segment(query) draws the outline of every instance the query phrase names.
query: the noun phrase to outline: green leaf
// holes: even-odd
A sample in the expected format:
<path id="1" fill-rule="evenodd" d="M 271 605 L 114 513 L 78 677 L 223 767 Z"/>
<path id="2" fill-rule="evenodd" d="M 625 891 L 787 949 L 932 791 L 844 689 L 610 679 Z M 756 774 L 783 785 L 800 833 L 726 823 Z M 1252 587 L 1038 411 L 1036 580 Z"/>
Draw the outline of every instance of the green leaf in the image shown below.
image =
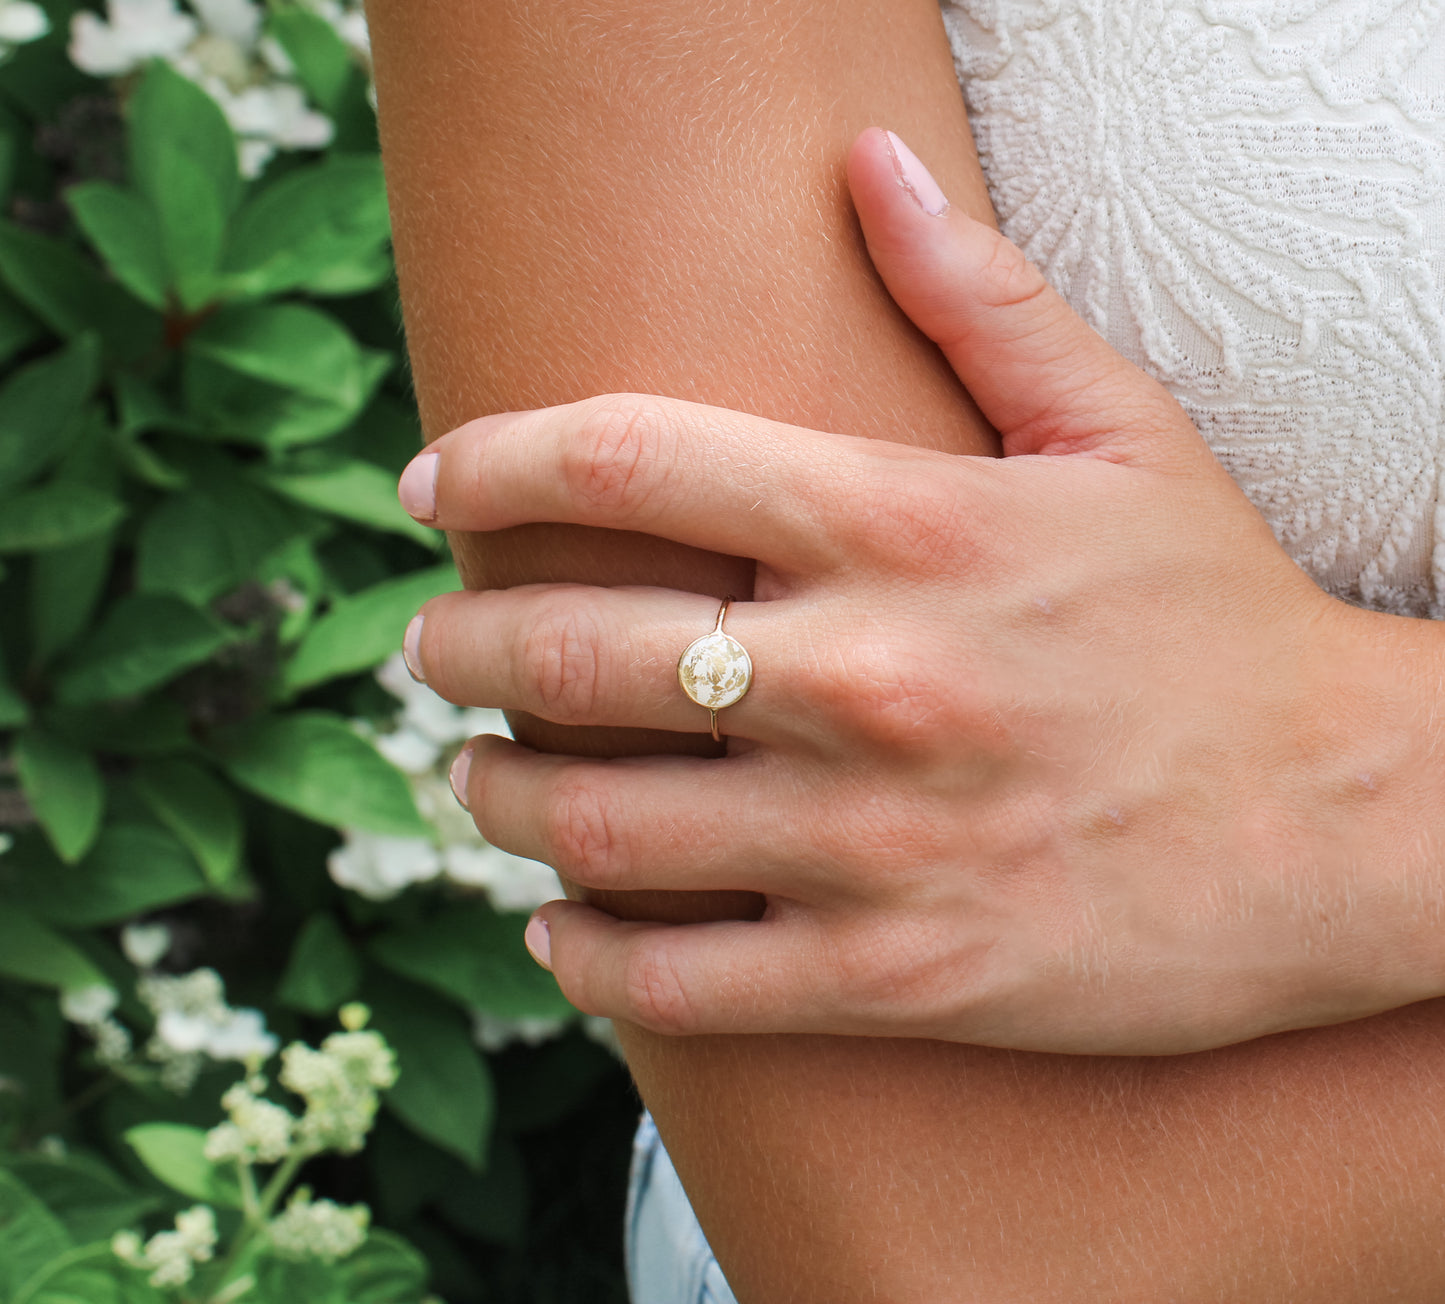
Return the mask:
<path id="1" fill-rule="evenodd" d="M 166 311 L 170 273 L 155 214 L 140 195 L 105 182 L 90 182 L 71 186 L 64 194 L 77 222 L 116 279 L 141 300 L 157 310 Z"/>
<path id="2" fill-rule="evenodd" d="M 94 389 L 98 374 L 99 351 L 96 336 L 85 334 L 66 347 L 14 372 L 0 390 L 0 494 L 17 488 L 60 458 L 79 429 L 79 418 Z"/>
<path id="3" fill-rule="evenodd" d="M 176 757 L 142 763 L 131 776 L 135 789 L 164 826 L 171 831 L 194 856 L 212 887 L 226 888 L 240 871 L 243 833 L 240 809 L 230 790 L 199 765 Z"/>
<path id="4" fill-rule="evenodd" d="M 402 535 L 428 547 L 437 548 L 442 535 L 416 521 L 401 507 L 397 494 L 397 477 L 373 463 L 359 460 L 343 460 L 318 469 L 286 473 L 261 471 L 259 478 L 274 491 L 299 503 L 362 525 Z"/>
<path id="5" fill-rule="evenodd" d="M 440 593 L 460 587 L 453 565 L 445 565 L 384 581 L 358 593 L 338 600 L 327 614 L 313 624 L 283 670 L 282 690 L 289 694 L 342 675 L 355 673 L 378 665 L 400 647 L 407 624 L 424 602 Z"/>
<path id="6" fill-rule="evenodd" d="M 299 169 L 265 187 L 239 211 L 232 226 L 224 266 L 228 293 L 254 299 L 312 285 L 380 258 L 380 282 L 389 273 L 390 261 L 383 248 L 389 237 L 389 218 L 380 161 L 376 156 L 333 158 L 319 166 Z M 377 270 L 374 261 L 368 265 L 372 275 Z"/>
<path id="7" fill-rule="evenodd" d="M 354 68 L 352 56 L 334 28 L 320 15 L 293 6 L 273 13 L 268 21 L 268 33 L 278 41 L 293 62 L 298 79 L 310 98 L 325 112 L 333 114 Z"/>
<path id="8" fill-rule="evenodd" d="M 367 993 L 375 1025 L 397 1053 L 399 1070 L 397 1082 L 383 1097 L 385 1107 L 416 1133 L 475 1168 L 481 1167 L 494 1119 L 495 1107 L 493 1083 L 482 1056 L 472 1041 L 465 1017 L 453 1009 L 395 985 Z"/>
<path id="9" fill-rule="evenodd" d="M 425 1292 L 428 1275 L 427 1263 L 420 1253 L 402 1238 L 383 1230 L 372 1230 L 361 1248 L 338 1265 L 347 1304 L 415 1304 Z"/>
<path id="10" fill-rule="evenodd" d="M 0 1298 L 9 1299 L 17 1288 L 52 1261 L 73 1248 L 70 1237 L 58 1219 L 13 1173 L 0 1169 Z"/>
<path id="11" fill-rule="evenodd" d="M 104 1164 L 81 1152 L 71 1151 L 61 1159 L 39 1154 L 13 1154 L 5 1160 L 6 1165 L 55 1214 L 76 1244 L 82 1245 L 109 1238 L 116 1231 L 135 1225 L 158 1205 L 157 1198 L 137 1193 Z"/>
<path id="12" fill-rule="evenodd" d="M 12 887 L 12 900 L 46 920 L 64 927 L 87 928 L 123 922 L 139 914 L 206 894 L 208 886 L 193 858 L 175 838 L 161 828 L 137 824 L 112 824 L 103 829 L 92 852 L 77 865 L 69 868 L 35 853 L 34 847 L 25 855 L 18 843 L 6 856 L 22 874 Z"/>
<path id="13" fill-rule="evenodd" d="M 257 569 L 256 578 L 270 592 L 281 597 L 282 620 L 275 634 L 280 645 L 295 644 L 311 622 L 317 602 L 331 590 L 332 582 L 309 539 L 298 537 L 272 552 Z"/>
<path id="14" fill-rule="evenodd" d="M 289 386 L 296 373 L 296 357 L 283 357 L 271 351 L 287 349 L 285 330 L 268 336 L 266 321 L 254 336 L 232 330 L 233 322 L 225 321 L 215 340 L 193 338 L 185 353 L 181 379 L 192 418 L 215 438 L 231 439 L 278 449 L 327 439 L 352 423 L 392 364 L 392 355 L 361 349 L 340 327 L 314 310 L 285 306 L 290 320 L 281 325 L 301 327 L 301 335 L 292 342 L 309 365 L 331 369 L 324 378 L 311 377 L 311 388 L 324 391 L 324 396 Z M 327 323 L 318 333 L 308 336 L 296 314 L 316 316 Z M 235 309 L 247 313 L 279 311 L 271 308 Z M 213 343 L 223 362 L 208 355 Z M 278 377 L 273 384 L 264 377 L 272 372 Z M 257 322 L 241 322 L 248 332 Z"/>
<path id="15" fill-rule="evenodd" d="M 172 431 L 184 434 L 196 434 L 193 424 L 185 415 L 174 408 L 167 398 L 153 386 L 127 372 L 121 372 L 114 379 L 115 393 L 119 410 L 119 432 L 128 438 L 149 431 Z"/>
<path id="16" fill-rule="evenodd" d="M 529 1196 L 529 1186 L 525 1165 L 517 1145 L 510 1137 L 500 1135 L 493 1137 L 485 1172 L 466 1174 L 448 1184 L 434 1204 L 447 1221 L 470 1236 L 520 1249 L 526 1238 Z"/>
<path id="17" fill-rule="evenodd" d="M 331 913 L 318 912 L 310 917 L 297 936 L 288 965 L 276 992 L 276 999 L 288 1007 L 319 1017 L 329 1015 L 356 995 L 361 979 L 360 960 Z"/>
<path id="18" fill-rule="evenodd" d="M 323 297 L 340 297 L 354 295 L 379 288 L 394 275 L 394 265 L 389 248 L 378 247 L 356 254 L 349 261 L 332 263 L 319 269 L 305 280 L 298 288 L 314 296 Z"/>
<path id="19" fill-rule="evenodd" d="M 210 359 L 242 375 L 355 412 L 363 406 L 373 385 L 368 369 L 368 355 L 332 315 L 298 304 L 266 304 L 230 308 L 216 314 L 190 336 L 186 346 L 192 354 Z"/>
<path id="20" fill-rule="evenodd" d="M 173 597 L 139 594 L 119 599 L 96 632 L 79 646 L 55 685 L 61 703 L 79 705 L 141 693 L 206 660 L 236 636 L 230 628 L 189 604 Z"/>
<path id="21" fill-rule="evenodd" d="M 100 598 L 110 572 L 115 532 L 107 531 L 80 542 L 38 553 L 31 561 L 30 605 L 33 661 L 42 665 L 73 642 L 86 628 Z"/>
<path id="22" fill-rule="evenodd" d="M 127 139 L 132 179 L 157 219 L 160 244 L 183 307 L 198 309 L 212 294 L 228 219 L 241 194 L 235 138 L 218 104 L 205 91 L 161 61 L 152 62 L 128 101 Z"/>
<path id="23" fill-rule="evenodd" d="M 481 901 L 452 906 L 424 922 L 404 925 L 375 938 L 369 949 L 374 959 L 394 972 L 429 987 L 466 1006 L 505 1018 L 560 1018 L 576 1012 L 563 996 L 551 975 L 532 960 L 522 940 L 527 914 L 499 914 Z"/>
<path id="24" fill-rule="evenodd" d="M 171 495 L 148 515 L 138 535 L 136 553 L 136 586 L 142 593 L 173 594 L 199 606 L 234 587 L 241 577 L 230 551 L 226 519 L 216 511 L 215 504 L 195 492 Z"/>
<path id="25" fill-rule="evenodd" d="M 36 817 L 59 857 L 72 865 L 89 850 L 98 834 L 105 803 L 105 787 L 98 767 L 91 755 L 56 736 L 29 730 L 15 739 L 14 760 L 23 790 Z"/>
<path id="26" fill-rule="evenodd" d="M 255 1268 L 256 1287 L 244 1299 L 254 1300 L 256 1304 L 294 1304 L 351 1304 L 344 1290 L 339 1266 L 312 1260 L 294 1261 L 267 1256 L 260 1259 Z"/>
<path id="27" fill-rule="evenodd" d="M 0 287 L 0 362 L 5 362 L 40 338 L 44 333 L 44 328 L 34 315 L 25 309 L 13 295 Z"/>
<path id="28" fill-rule="evenodd" d="M 186 486 L 185 476 L 156 453 L 149 445 L 139 438 L 117 430 L 112 432 L 115 450 L 121 465 L 130 476 L 151 487 L 171 492 Z"/>
<path id="29" fill-rule="evenodd" d="M 56 333 L 69 340 L 93 330 L 99 334 L 106 352 L 123 361 L 134 360 L 156 350 L 161 345 L 163 324 L 160 315 L 140 304 L 117 284 L 106 279 L 89 259 L 63 243 L 9 223 L 0 222 L 0 275 L 14 295 Z"/>
<path id="30" fill-rule="evenodd" d="M 190 727 L 185 708 L 178 702 L 162 696 L 65 707 L 52 705 L 46 712 L 47 725 L 76 743 L 96 753 L 138 757 L 161 756 L 186 751 L 191 747 Z"/>
<path id="31" fill-rule="evenodd" d="M 230 591 L 249 578 L 264 559 L 308 528 L 308 517 L 248 479 L 230 458 L 217 456 L 212 462 L 195 462 L 189 477 L 193 484 L 187 492 L 170 496 L 144 522 L 137 541 L 137 586 L 141 592 L 176 594 L 198 605 Z"/>
<path id="32" fill-rule="evenodd" d="M 67 546 L 106 532 L 125 515 L 126 509 L 120 501 L 102 491 L 82 483 L 54 481 L 38 488 L 23 491 L 0 502 L 0 552 L 38 551 Z"/>
<path id="33" fill-rule="evenodd" d="M 94 986 L 113 986 L 109 980 L 78 947 L 29 913 L 8 903 L 0 915 L 0 970 L 6 977 L 63 991 L 72 991 Z"/>
<path id="34" fill-rule="evenodd" d="M 199 1128 L 173 1123 L 148 1123 L 129 1128 L 124 1134 L 124 1138 L 152 1174 L 164 1184 L 186 1196 L 220 1207 L 241 1208 L 241 1197 L 238 1179 L 228 1166 L 224 1169 L 205 1157 L 204 1152 L 206 1133 Z"/>
<path id="35" fill-rule="evenodd" d="M 400 837 L 432 837 L 432 830 L 417 810 L 407 779 L 338 716 L 317 712 L 296 712 L 255 721 L 228 733 L 216 744 L 220 761 L 234 782 L 259 796 L 323 824 L 359 828 Z"/>
<path id="36" fill-rule="evenodd" d="M 10 1304 L 169 1304 L 171 1297 L 149 1285 L 145 1273 L 121 1264 L 107 1241 L 75 1250 L 50 1263 L 29 1279 L 13 1297 Z"/>

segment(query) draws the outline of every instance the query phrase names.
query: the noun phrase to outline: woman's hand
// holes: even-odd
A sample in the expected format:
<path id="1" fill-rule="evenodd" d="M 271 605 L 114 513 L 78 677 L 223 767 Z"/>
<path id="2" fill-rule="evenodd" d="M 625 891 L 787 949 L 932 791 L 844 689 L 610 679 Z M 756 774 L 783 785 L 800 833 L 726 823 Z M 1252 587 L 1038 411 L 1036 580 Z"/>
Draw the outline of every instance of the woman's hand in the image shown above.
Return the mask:
<path id="1" fill-rule="evenodd" d="M 1289 1028 L 1349 1019 L 1441 993 L 1440 869 L 1415 833 L 1434 817 L 1415 774 L 1432 742 L 1382 649 L 1407 621 L 1356 611 L 1324 595 L 1292 563 L 1167 392 L 1109 350 L 1002 236 L 946 207 L 920 164 L 878 131 L 859 138 L 848 169 L 872 258 L 900 306 L 943 350 L 1004 443 L 1005 459 L 959 457 L 780 425 L 740 413 L 633 394 L 478 420 L 435 441 L 403 476 L 403 502 L 437 528 L 475 532 L 546 520 L 630 530 L 758 560 L 756 592 L 730 608 L 725 628 L 751 653 L 756 679 L 746 697 L 719 713 L 728 756 L 601 761 L 542 755 L 500 738 L 476 739 L 457 761 L 454 783 L 487 840 L 595 889 L 748 889 L 768 898 L 760 921 L 675 925 L 621 922 L 578 902 L 551 902 L 529 925 L 528 942 L 578 1007 L 666 1032 L 801 1032 L 917 1036 L 1037 1050 L 1129 1054 L 1191 1051 Z M 560 723 L 705 731 L 709 716 L 679 689 L 678 654 L 715 623 L 715 599 L 679 591 L 546 585 L 435 598 L 407 633 L 412 670 L 450 701 L 526 711 Z"/>

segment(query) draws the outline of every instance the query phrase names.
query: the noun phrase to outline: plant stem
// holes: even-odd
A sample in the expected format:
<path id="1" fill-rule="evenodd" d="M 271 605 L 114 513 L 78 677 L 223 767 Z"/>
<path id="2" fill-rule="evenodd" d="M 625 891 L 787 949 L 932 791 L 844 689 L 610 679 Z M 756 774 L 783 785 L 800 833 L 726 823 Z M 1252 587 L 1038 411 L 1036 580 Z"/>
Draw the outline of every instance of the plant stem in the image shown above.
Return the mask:
<path id="1" fill-rule="evenodd" d="M 225 1304 L 239 1296 L 228 1287 L 227 1279 L 237 1266 L 243 1254 L 262 1231 L 276 1204 L 290 1185 L 300 1167 L 311 1156 L 293 1152 L 282 1163 L 266 1184 L 259 1196 L 249 1164 L 239 1160 L 244 1222 L 227 1254 L 218 1266 L 216 1274 L 216 1290 L 210 1298 L 210 1304 Z"/>
<path id="2" fill-rule="evenodd" d="M 270 1216 L 276 1204 L 294 1179 L 301 1165 L 311 1156 L 303 1153 L 293 1152 L 281 1165 L 264 1187 L 260 1197 L 260 1211 L 263 1219 Z"/>
<path id="3" fill-rule="evenodd" d="M 251 1165 L 241 1158 L 236 1160 L 244 1217 L 247 1225 L 255 1225 L 263 1221 L 257 1197 L 257 1190 Z"/>

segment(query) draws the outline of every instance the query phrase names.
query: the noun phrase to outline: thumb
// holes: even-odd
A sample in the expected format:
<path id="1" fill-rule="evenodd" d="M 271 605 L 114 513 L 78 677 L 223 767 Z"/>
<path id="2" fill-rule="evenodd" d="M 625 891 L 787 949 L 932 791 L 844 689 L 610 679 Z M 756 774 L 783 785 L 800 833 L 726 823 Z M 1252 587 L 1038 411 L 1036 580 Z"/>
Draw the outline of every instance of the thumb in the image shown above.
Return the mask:
<path id="1" fill-rule="evenodd" d="M 1006 455 L 1074 453 L 1166 468 L 1193 464 L 1207 449 L 1181 408 L 1163 388 L 1125 360 L 1076 315 L 1020 250 L 993 228 L 952 207 L 921 162 L 894 134 L 872 127 L 857 139 L 848 157 L 848 180 L 870 254 L 890 294 L 914 323 L 939 346 L 981 410 L 999 432 Z"/>

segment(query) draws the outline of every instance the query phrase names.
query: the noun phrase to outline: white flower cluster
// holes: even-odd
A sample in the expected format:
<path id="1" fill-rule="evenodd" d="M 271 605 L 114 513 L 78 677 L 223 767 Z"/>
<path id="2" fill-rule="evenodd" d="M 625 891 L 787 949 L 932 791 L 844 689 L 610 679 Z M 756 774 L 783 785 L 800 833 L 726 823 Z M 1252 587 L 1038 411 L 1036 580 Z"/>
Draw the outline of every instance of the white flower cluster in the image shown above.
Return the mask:
<path id="1" fill-rule="evenodd" d="M 293 1195 L 284 1211 L 270 1222 L 267 1229 L 273 1249 L 281 1257 L 296 1260 L 314 1259 L 326 1263 L 333 1263 L 353 1253 L 365 1241 L 370 1220 L 370 1209 L 364 1205 L 341 1206 L 328 1199 L 313 1201 L 309 1190 L 302 1188 Z"/>
<path id="2" fill-rule="evenodd" d="M 144 974 L 137 983 L 137 994 L 156 1016 L 156 1029 L 146 1048 L 147 1057 L 161 1066 L 162 1082 L 175 1091 L 188 1091 L 206 1060 L 256 1063 L 269 1057 L 278 1048 L 279 1040 L 266 1029 L 264 1015 L 257 1009 L 230 1007 L 224 999 L 224 982 L 215 970 L 204 968 L 182 975 Z"/>
<path id="3" fill-rule="evenodd" d="M 47 34 L 50 29 L 49 19 L 42 8 L 29 0 L 0 0 L 0 62 L 9 57 L 17 46 L 33 41 Z"/>
<path id="4" fill-rule="evenodd" d="M 158 1288 L 172 1288 L 186 1285 L 191 1280 L 196 1265 L 211 1260 L 218 1239 L 214 1212 L 208 1206 L 198 1205 L 177 1215 L 174 1230 L 157 1233 L 142 1245 L 140 1237 L 132 1231 L 117 1232 L 111 1242 L 112 1251 L 128 1265 L 150 1271 L 150 1284 Z"/>
<path id="5" fill-rule="evenodd" d="M 378 1106 L 378 1091 L 392 1087 L 398 1075 L 394 1052 L 378 1033 L 358 1028 L 328 1035 L 319 1050 L 296 1041 L 283 1050 L 280 1082 L 305 1100 L 306 1110 L 295 1126 L 295 1142 L 303 1153 L 318 1153 L 327 1149 L 349 1154 L 360 1150 L 374 1121 Z"/>
<path id="6" fill-rule="evenodd" d="M 357 1028 L 330 1035 L 318 1050 L 296 1041 L 283 1050 L 280 1082 L 305 1100 L 306 1109 L 300 1118 L 259 1095 L 268 1084 L 258 1073 L 230 1087 L 221 1100 L 230 1118 L 207 1133 L 204 1154 L 213 1162 L 276 1163 L 295 1154 L 307 1156 L 330 1150 L 351 1154 L 361 1149 L 378 1109 L 378 1091 L 391 1087 L 398 1077 L 394 1053 L 379 1034 Z"/>
<path id="7" fill-rule="evenodd" d="M 256 177 L 278 150 L 318 149 L 329 144 L 335 132 L 331 119 L 308 104 L 289 57 L 277 42 L 263 34 L 264 9 L 256 0 L 187 0 L 189 10 L 181 9 L 176 0 L 106 0 L 106 19 L 84 10 L 73 16 L 69 52 L 73 64 L 92 76 L 111 77 L 129 74 L 149 59 L 160 58 L 205 89 L 216 100 L 239 138 L 241 170 L 246 177 Z M 303 0 L 303 6 L 329 22 L 356 56 L 369 69 L 370 50 L 365 18 L 358 0 Z"/>
<path id="8" fill-rule="evenodd" d="M 255 1063 L 275 1053 L 280 1041 L 266 1029 L 263 1013 L 256 1009 L 232 1007 L 225 1002 L 224 982 L 215 971 L 206 967 L 180 976 L 155 973 L 153 969 L 171 948 L 170 931 L 162 924 L 130 925 L 121 932 L 122 951 L 142 971 L 135 992 L 155 1017 L 155 1032 L 146 1045 L 146 1057 L 159 1066 L 161 1083 L 180 1094 L 189 1090 L 207 1060 Z M 114 1017 L 119 995 L 107 985 L 63 991 L 60 1002 L 64 1017 L 81 1027 L 95 1042 L 97 1060 L 104 1065 L 118 1067 L 131 1059 L 132 1039 L 130 1031 Z"/>
<path id="9" fill-rule="evenodd" d="M 356 829 L 343 829 L 343 843 L 327 860 L 331 876 L 339 884 L 373 900 L 390 899 L 412 884 L 443 877 L 462 886 L 483 889 L 497 910 L 527 911 L 562 894 L 555 872 L 541 863 L 509 854 L 485 842 L 451 793 L 447 772 L 458 744 L 479 733 L 509 733 L 501 711 L 457 708 L 412 679 L 399 652 L 377 671 L 376 680 L 400 702 L 393 729 L 376 735 L 358 723 L 388 760 L 409 777 L 418 808 L 436 831 L 436 840 L 390 837 Z"/>
<path id="10" fill-rule="evenodd" d="M 205 1157 L 215 1163 L 230 1162 L 273 1164 L 285 1159 L 291 1150 L 296 1120 L 286 1109 L 257 1095 L 267 1086 L 264 1077 L 254 1075 L 245 1081 L 236 1083 L 223 1095 L 221 1103 L 229 1115 L 229 1121 L 220 1124 L 207 1133 L 204 1149 Z"/>
<path id="11" fill-rule="evenodd" d="M 129 1059 L 133 1046 L 130 1031 L 112 1015 L 118 1001 L 118 994 L 108 986 L 96 985 L 62 992 L 60 1003 L 63 1016 L 83 1029 L 94 1041 L 97 1061 L 104 1066 L 117 1065 Z"/>

